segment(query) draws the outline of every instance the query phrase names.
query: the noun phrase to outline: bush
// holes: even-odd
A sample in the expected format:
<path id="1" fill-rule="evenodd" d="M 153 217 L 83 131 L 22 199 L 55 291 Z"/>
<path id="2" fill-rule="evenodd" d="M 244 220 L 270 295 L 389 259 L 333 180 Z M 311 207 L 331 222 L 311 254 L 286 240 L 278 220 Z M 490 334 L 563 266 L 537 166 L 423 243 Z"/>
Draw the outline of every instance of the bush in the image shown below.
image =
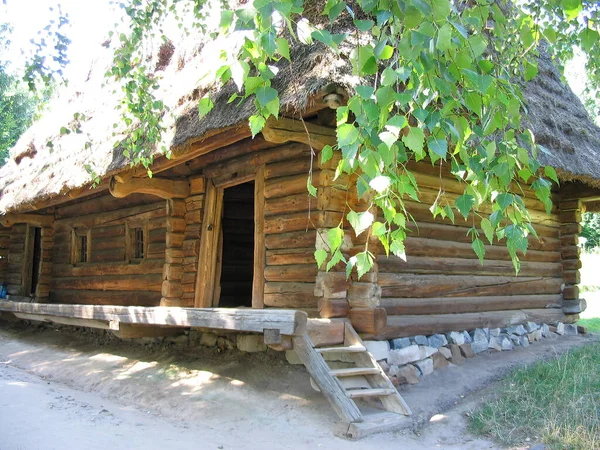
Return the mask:
<path id="1" fill-rule="evenodd" d="M 582 225 L 583 229 L 580 235 L 581 237 L 585 237 L 587 241 L 584 246 L 586 250 L 591 250 L 595 248 L 600 247 L 600 214 L 596 213 L 591 213 L 587 212 L 583 214 L 582 221 Z"/>

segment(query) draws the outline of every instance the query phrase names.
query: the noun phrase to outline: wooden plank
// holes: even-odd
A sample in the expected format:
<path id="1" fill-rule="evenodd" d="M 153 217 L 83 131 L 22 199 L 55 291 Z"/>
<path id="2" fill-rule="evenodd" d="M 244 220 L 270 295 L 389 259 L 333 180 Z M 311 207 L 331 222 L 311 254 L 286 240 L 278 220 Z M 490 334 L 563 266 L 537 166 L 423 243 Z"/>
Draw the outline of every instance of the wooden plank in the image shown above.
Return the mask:
<path id="1" fill-rule="evenodd" d="M 15 312 L 14 315 L 20 319 L 54 323 L 65 325 L 109 330 L 110 326 L 108 321 L 67 317 L 61 317 L 37 314 Z"/>
<path id="2" fill-rule="evenodd" d="M 127 263 L 122 261 L 109 263 L 89 263 L 77 266 L 70 264 L 54 264 L 53 269 L 53 276 L 57 278 L 66 277 L 79 277 L 94 276 L 117 275 L 137 275 L 162 273 L 164 260 L 160 259 L 145 259 L 138 263 Z"/>
<path id="3" fill-rule="evenodd" d="M 340 433 L 342 437 L 354 440 L 361 439 L 372 434 L 383 432 L 391 432 L 403 428 L 408 428 L 412 426 L 412 420 L 406 416 L 388 412 L 367 414 L 364 418 L 364 422 L 358 423 L 352 423 L 342 429 Z"/>
<path id="4" fill-rule="evenodd" d="M 318 270 L 317 269 L 316 264 L 302 264 L 298 265 L 274 266 L 266 266 L 264 272 L 264 277 L 267 282 L 305 282 L 310 283 L 315 281 Z"/>
<path id="5" fill-rule="evenodd" d="M 100 320 L 108 320 L 134 324 L 150 324 L 168 326 L 209 328 L 262 333 L 264 329 L 279 329 L 281 334 L 302 336 L 306 331 L 307 317 L 305 313 L 293 310 L 208 308 L 204 309 L 198 308 L 115 306 L 50 304 L 0 301 L 0 311 L 29 313 L 65 317 L 71 317 Z"/>
<path id="6" fill-rule="evenodd" d="M 113 176 L 109 183 L 109 191 L 111 195 L 117 198 L 123 198 L 136 193 L 146 194 L 156 196 L 164 199 L 181 198 L 187 198 L 190 194 L 190 185 L 188 181 L 163 178 L 158 177 L 146 178 L 131 178 L 124 182 L 120 182 Z"/>
<path id="7" fill-rule="evenodd" d="M 265 232 L 267 235 L 281 233 L 286 233 L 298 231 L 302 231 L 306 232 L 312 229 L 321 228 L 331 228 L 336 226 L 343 221 L 343 213 L 324 211 L 314 211 L 281 215 L 279 216 L 270 216 L 265 218 Z"/>
<path id="8" fill-rule="evenodd" d="M 53 289 L 76 289 L 117 291 L 124 290 L 134 291 L 139 290 L 159 290 L 162 283 L 162 273 L 139 275 L 116 275 L 97 277 L 73 277 L 53 278 L 52 283 Z"/>
<path id="9" fill-rule="evenodd" d="M 281 249 L 302 248 L 315 247 L 316 231 L 312 229 L 307 231 L 303 230 L 286 233 L 276 234 L 269 234 L 265 236 L 265 245 L 268 250 Z"/>
<path id="10" fill-rule="evenodd" d="M 202 223 L 202 231 L 200 248 L 198 260 L 202 263 L 198 265 L 196 281 L 194 307 L 211 307 L 212 303 L 214 291 L 218 241 L 221 227 L 221 219 L 223 204 L 223 190 L 216 187 L 211 180 L 207 180 L 206 185 L 204 217 Z"/>
<path id="11" fill-rule="evenodd" d="M 265 304 L 264 281 L 265 283 L 264 271 L 266 263 L 266 250 L 265 246 L 264 217 L 265 202 L 264 191 L 264 166 L 261 166 L 256 173 L 254 188 L 254 250 L 253 273 L 252 296 L 252 308 L 264 308 Z"/>
<path id="12" fill-rule="evenodd" d="M 380 306 L 386 309 L 388 316 L 395 315 L 411 315 L 479 312 L 503 310 L 547 308 L 561 307 L 562 299 L 561 294 L 549 294 L 547 295 L 523 295 L 479 297 L 442 297 L 420 298 L 384 298 L 380 300 Z"/>
<path id="13" fill-rule="evenodd" d="M 337 379 L 332 377 L 329 372 L 329 368 L 327 364 L 319 354 L 314 349 L 313 344 L 307 335 L 293 337 L 293 344 L 294 350 L 305 366 L 322 393 L 324 394 L 340 418 L 348 422 L 358 422 L 362 421 L 362 415 L 356 405 L 346 395 L 345 391 Z"/>
<path id="14" fill-rule="evenodd" d="M 101 225 L 118 225 L 132 218 L 141 219 L 148 219 L 158 217 L 162 217 L 166 215 L 166 204 L 163 200 L 155 203 L 137 206 L 103 213 L 97 213 L 65 219 L 56 220 L 54 224 L 56 231 L 67 231 L 71 228 L 89 228 Z"/>

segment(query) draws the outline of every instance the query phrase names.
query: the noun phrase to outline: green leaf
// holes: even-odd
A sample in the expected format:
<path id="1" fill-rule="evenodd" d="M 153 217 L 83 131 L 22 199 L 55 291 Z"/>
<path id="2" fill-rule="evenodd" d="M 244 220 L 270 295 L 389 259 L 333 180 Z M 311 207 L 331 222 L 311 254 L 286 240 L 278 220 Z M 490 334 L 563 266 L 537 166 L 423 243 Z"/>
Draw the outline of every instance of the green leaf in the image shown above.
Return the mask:
<path id="1" fill-rule="evenodd" d="M 369 252 L 366 251 L 359 253 L 354 257 L 356 262 L 355 265 L 356 265 L 358 278 L 359 280 L 365 274 L 370 271 L 373 266 L 373 256 Z"/>
<path id="2" fill-rule="evenodd" d="M 374 21 L 370 20 L 354 20 L 354 23 L 358 30 L 365 32 L 369 31 L 374 25 Z"/>
<path id="3" fill-rule="evenodd" d="M 538 71 L 538 66 L 537 61 L 532 61 L 526 60 L 525 62 L 525 66 L 524 77 L 525 81 L 529 81 L 531 80 L 537 75 Z"/>
<path id="4" fill-rule="evenodd" d="M 590 28 L 586 28 L 582 30 L 579 36 L 581 42 L 581 46 L 585 52 L 590 52 L 593 47 L 599 45 L 600 37 L 599 32 Z"/>
<path id="5" fill-rule="evenodd" d="M 330 260 L 327 264 L 326 269 L 328 271 L 332 269 L 333 267 L 341 261 L 345 261 L 343 255 L 340 250 L 336 250 L 333 254 Z"/>
<path id="6" fill-rule="evenodd" d="M 555 183 L 560 184 L 559 181 L 557 174 L 554 168 L 550 166 L 545 166 L 544 168 L 544 172 L 546 176 L 555 182 Z"/>
<path id="7" fill-rule="evenodd" d="M 447 50 L 451 47 L 452 29 L 450 24 L 446 23 L 440 29 L 438 33 L 437 41 L 436 42 L 436 46 L 438 50 L 443 51 Z"/>
<path id="8" fill-rule="evenodd" d="M 264 86 L 256 89 L 255 95 L 261 107 L 266 107 L 268 103 L 274 100 L 278 97 L 278 92 L 273 87 Z"/>
<path id="9" fill-rule="evenodd" d="M 450 15 L 451 11 L 451 5 L 449 0 L 433 0 L 433 15 L 434 21 L 439 22 L 446 21 Z"/>
<path id="10" fill-rule="evenodd" d="M 455 200 L 455 205 L 463 217 L 467 219 L 468 215 L 472 208 L 475 202 L 475 198 L 472 195 L 464 194 L 460 196 Z"/>
<path id="11" fill-rule="evenodd" d="M 198 107 L 199 117 L 200 119 L 204 117 L 213 109 L 214 105 L 213 101 L 208 97 L 203 97 L 199 102 Z M 261 128 L 262 130 L 262 125 Z"/>
<path id="12" fill-rule="evenodd" d="M 445 160 L 447 152 L 447 142 L 445 138 L 438 138 L 428 137 L 427 143 L 429 150 L 433 152 L 440 157 Z"/>
<path id="13" fill-rule="evenodd" d="M 252 115 L 249 119 L 249 123 L 251 131 L 253 137 L 260 132 L 263 128 L 266 122 L 265 118 L 263 116 L 257 115 Z"/>
<path id="14" fill-rule="evenodd" d="M 363 232 L 370 227 L 374 220 L 373 214 L 368 211 L 357 213 L 354 211 L 350 211 L 347 215 L 348 221 L 354 230 L 357 237 Z"/>
<path id="15" fill-rule="evenodd" d="M 567 20 L 572 20 L 578 17 L 579 13 L 583 10 L 582 0 L 562 0 L 561 3 L 563 10 L 567 17 Z"/>
<path id="16" fill-rule="evenodd" d="M 374 88 L 371 86 L 360 85 L 355 88 L 358 95 L 362 98 L 366 100 L 370 99 L 374 92 Z"/>
<path id="17" fill-rule="evenodd" d="M 311 178 L 311 176 L 310 175 L 307 179 L 307 189 L 310 195 L 314 197 L 318 196 L 317 195 L 317 190 L 315 186 L 313 186 Z"/>
<path id="18" fill-rule="evenodd" d="M 325 261 L 327 257 L 327 252 L 323 249 L 319 249 L 314 252 L 314 257 L 316 261 L 317 265 L 319 269 Z"/>
<path id="19" fill-rule="evenodd" d="M 277 38 L 276 41 L 277 50 L 281 56 L 289 61 L 291 61 L 290 56 L 290 52 L 289 43 L 287 39 L 283 38 Z"/>
<path id="20" fill-rule="evenodd" d="M 338 143 L 340 147 L 345 147 L 355 143 L 357 141 L 359 134 L 358 128 L 357 128 L 352 124 L 341 124 L 337 129 L 337 137 Z"/>
<path id="21" fill-rule="evenodd" d="M 60 130 L 60 134 L 63 135 L 67 135 L 71 133 L 71 132 L 68 128 L 64 127 L 61 127 Z"/>
<path id="22" fill-rule="evenodd" d="M 425 156 L 424 147 L 424 139 L 425 139 L 423 130 L 417 127 L 410 127 L 407 135 L 402 137 L 402 142 L 411 150 L 418 156 L 421 156 L 417 159 L 421 159 Z"/>
<path id="23" fill-rule="evenodd" d="M 328 242 L 331 252 L 335 252 L 342 245 L 344 234 L 344 230 L 340 227 L 331 228 L 328 232 Z"/>
<path id="24" fill-rule="evenodd" d="M 330 160 L 332 160 L 331 159 L 333 155 L 333 148 L 329 145 L 325 145 L 321 151 L 321 163 L 323 164 Z"/>
<path id="25" fill-rule="evenodd" d="M 485 253 L 485 248 L 484 244 L 479 238 L 475 238 L 472 243 L 472 247 L 474 251 L 478 257 L 481 263 L 483 264 Z"/>
<path id="26" fill-rule="evenodd" d="M 490 220 L 486 218 L 482 218 L 481 223 L 481 227 L 486 237 L 490 243 L 491 244 L 493 243 L 494 235 L 494 229 L 492 225 Z"/>

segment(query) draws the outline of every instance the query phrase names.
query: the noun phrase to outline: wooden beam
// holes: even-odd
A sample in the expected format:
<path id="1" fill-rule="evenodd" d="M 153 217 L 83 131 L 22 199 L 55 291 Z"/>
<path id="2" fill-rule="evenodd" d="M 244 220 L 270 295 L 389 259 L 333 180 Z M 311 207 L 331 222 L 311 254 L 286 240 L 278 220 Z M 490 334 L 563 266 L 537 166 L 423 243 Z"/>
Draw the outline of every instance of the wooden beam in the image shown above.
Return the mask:
<path id="1" fill-rule="evenodd" d="M 151 178 L 132 178 L 124 182 L 120 182 L 114 177 L 110 180 L 109 190 L 112 195 L 117 198 L 122 198 L 135 193 L 154 195 L 164 199 L 183 198 L 187 198 L 190 194 L 190 186 L 188 181 L 176 180 L 155 177 Z"/>
<path id="2" fill-rule="evenodd" d="M 278 329 L 282 335 L 301 335 L 306 332 L 307 316 L 304 312 L 293 310 L 254 309 L 208 308 L 148 307 L 106 306 L 92 305 L 47 304 L 6 301 L 0 301 L 0 310 L 15 313 L 24 313 L 60 317 L 99 320 L 130 324 L 184 327 L 197 327 L 261 333 L 266 329 Z"/>
<path id="3" fill-rule="evenodd" d="M 270 118 L 262 131 L 263 136 L 266 141 L 275 143 L 300 142 L 309 145 L 315 150 L 320 150 L 326 145 L 335 145 L 337 141 L 335 131 L 335 129 L 313 124 L 312 123 L 286 118 L 281 118 L 277 120 Z"/>
<path id="4" fill-rule="evenodd" d="M 0 217 L 0 223 L 6 227 L 10 227 L 14 224 L 19 223 L 25 223 L 36 226 L 41 227 L 52 227 L 54 220 L 54 215 L 30 214 L 22 214 L 12 213 L 4 216 Z"/>
<path id="5" fill-rule="evenodd" d="M 252 297 L 252 308 L 264 308 L 264 287 L 265 281 L 264 274 L 266 254 L 264 226 L 264 211 L 265 207 L 264 186 L 264 165 L 259 168 L 256 174 L 254 189 L 254 262 L 253 274 Z"/>

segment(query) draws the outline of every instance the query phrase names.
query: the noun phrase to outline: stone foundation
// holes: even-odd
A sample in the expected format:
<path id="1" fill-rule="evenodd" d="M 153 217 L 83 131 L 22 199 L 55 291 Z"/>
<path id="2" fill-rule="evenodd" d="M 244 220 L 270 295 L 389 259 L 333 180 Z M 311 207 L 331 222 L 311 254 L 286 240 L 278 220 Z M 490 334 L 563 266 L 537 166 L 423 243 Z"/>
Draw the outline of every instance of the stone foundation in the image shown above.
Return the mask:
<path id="1" fill-rule="evenodd" d="M 364 341 L 366 346 L 374 356 L 395 385 L 406 384 L 417 384 L 422 377 L 431 373 L 436 369 L 463 363 L 466 358 L 471 358 L 482 352 L 492 352 L 509 351 L 519 347 L 527 347 L 532 344 L 543 339 L 556 339 L 562 335 L 577 335 L 586 331 L 577 325 L 560 323 L 550 324 L 537 324 L 533 322 L 528 322 L 523 325 L 512 326 L 507 328 L 479 328 L 469 331 L 453 332 L 428 336 L 423 335 L 401 338 L 385 341 Z"/>

